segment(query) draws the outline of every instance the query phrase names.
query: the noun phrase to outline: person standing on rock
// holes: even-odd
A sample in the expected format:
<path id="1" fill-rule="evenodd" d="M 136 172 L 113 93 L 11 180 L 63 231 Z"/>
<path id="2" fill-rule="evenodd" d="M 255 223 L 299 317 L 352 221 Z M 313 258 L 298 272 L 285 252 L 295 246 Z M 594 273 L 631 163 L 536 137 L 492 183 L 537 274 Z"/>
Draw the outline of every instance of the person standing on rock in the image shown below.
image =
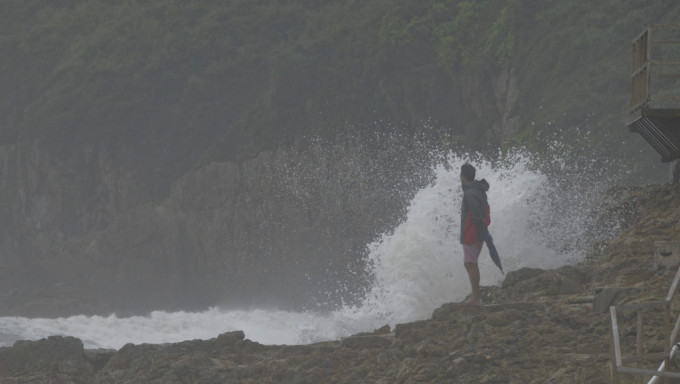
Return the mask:
<path id="1" fill-rule="evenodd" d="M 487 228 L 490 223 L 490 210 L 486 192 L 490 189 L 487 180 L 475 180 L 476 170 L 471 164 L 466 163 L 461 166 L 461 180 L 463 192 L 461 211 L 461 228 L 460 241 L 463 247 L 464 263 L 470 282 L 472 291 L 465 301 L 465 305 L 480 305 L 480 274 L 478 266 L 478 258 L 481 252 L 483 244 L 489 233 Z"/>

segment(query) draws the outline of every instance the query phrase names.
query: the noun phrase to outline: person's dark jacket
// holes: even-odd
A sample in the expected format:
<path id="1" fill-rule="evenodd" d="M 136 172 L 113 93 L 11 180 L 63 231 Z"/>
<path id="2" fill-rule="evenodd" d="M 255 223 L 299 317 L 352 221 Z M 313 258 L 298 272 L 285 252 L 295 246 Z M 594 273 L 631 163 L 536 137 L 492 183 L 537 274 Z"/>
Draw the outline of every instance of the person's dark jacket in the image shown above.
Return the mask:
<path id="1" fill-rule="evenodd" d="M 487 181 L 483 179 L 478 181 L 474 181 L 463 186 L 463 197 L 461 209 L 461 233 L 460 240 L 462 244 L 471 244 L 485 239 L 488 234 L 488 225 L 490 225 L 490 210 L 486 193 L 489 189 L 489 185 Z"/>

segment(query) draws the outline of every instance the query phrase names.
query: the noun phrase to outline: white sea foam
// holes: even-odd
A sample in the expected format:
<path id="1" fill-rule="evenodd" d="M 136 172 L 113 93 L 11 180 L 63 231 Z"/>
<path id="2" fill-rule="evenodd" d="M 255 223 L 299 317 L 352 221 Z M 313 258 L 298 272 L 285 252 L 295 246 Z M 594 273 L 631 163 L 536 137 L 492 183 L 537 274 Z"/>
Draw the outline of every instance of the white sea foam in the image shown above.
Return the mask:
<path id="1" fill-rule="evenodd" d="M 304 344 L 339 338 L 363 331 L 370 331 L 385 324 L 395 324 L 427 318 L 443 303 L 462 300 L 469 291 L 469 283 L 462 264 L 462 252 L 459 242 L 459 211 L 461 195 L 459 169 L 465 158 L 451 154 L 446 165 L 442 164 L 435 169 L 436 178 L 432 184 L 418 192 L 410 204 L 406 220 L 368 247 L 374 285 L 361 305 L 343 308 L 331 314 L 303 313 L 261 309 L 249 310 L 232 310 L 216 308 L 198 313 L 156 311 L 147 316 L 120 318 L 116 316 L 78 316 L 56 319 L 0 318 L 0 345 L 9 345 L 15 339 L 37 339 L 52 335 L 68 335 L 80 338 L 88 348 L 119 348 L 127 343 L 160 343 L 212 338 L 223 332 L 243 330 L 247 338 L 265 344 Z M 492 210 L 492 223 L 490 228 L 506 272 L 523 267 L 553 268 L 583 258 L 583 251 L 577 247 L 559 246 L 581 238 L 578 213 L 562 220 L 549 220 L 554 214 L 557 191 L 547 176 L 536 170 L 528 156 L 512 155 L 500 161 L 476 161 L 478 178 L 485 178 L 491 185 L 488 195 Z M 504 277 L 490 260 L 486 248 L 479 259 L 483 285 L 498 284 Z"/>

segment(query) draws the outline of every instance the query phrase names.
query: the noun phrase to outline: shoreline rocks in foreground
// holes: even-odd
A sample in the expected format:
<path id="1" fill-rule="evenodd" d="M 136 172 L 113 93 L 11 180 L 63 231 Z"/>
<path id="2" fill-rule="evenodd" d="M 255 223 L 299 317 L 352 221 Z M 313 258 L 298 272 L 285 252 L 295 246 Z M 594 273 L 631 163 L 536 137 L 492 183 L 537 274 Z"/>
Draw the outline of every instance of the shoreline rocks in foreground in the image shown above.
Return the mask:
<path id="1" fill-rule="evenodd" d="M 583 276 L 583 272 L 573 267 L 564 267 L 555 271 L 522 270 L 509 274 L 504 287 L 483 287 L 486 302 L 494 302 L 499 298 L 532 297 L 532 301 L 508 302 L 477 307 L 448 303 L 435 310 L 430 319 L 397 325 L 394 330 L 384 327 L 371 333 L 364 333 L 339 340 L 306 345 L 288 346 L 264 345 L 248 340 L 242 331 L 225 333 L 211 340 L 196 340 L 156 345 L 126 345 L 119 350 L 85 350 L 81 341 L 75 338 L 55 336 L 36 341 L 19 341 L 12 347 L 0 348 L 0 375 L 6 383 L 258 383 L 472 383 L 603 383 L 608 379 L 608 316 L 592 310 L 595 296 L 582 294 L 589 292 L 585 283 L 577 292 L 563 293 L 555 282 L 570 281 L 564 276 Z M 513 280 L 522 273 L 533 277 Z M 532 286 L 531 294 L 525 293 L 527 283 Z M 672 276 L 672 271 L 661 271 L 662 275 Z"/>
<path id="2" fill-rule="evenodd" d="M 397 325 L 393 331 L 387 327 L 335 341 L 293 346 L 264 345 L 248 340 L 242 331 L 230 332 L 209 340 L 195 340 L 169 344 L 126 345 L 119 350 L 85 350 L 81 341 L 71 337 L 52 337 L 36 341 L 17 341 L 13 347 L 0 348 L 0 383 L 85 383 L 89 384 L 164 383 L 437 383 L 558 383 L 609 383 L 609 316 L 605 308 L 616 303 L 647 302 L 664 298 L 675 274 L 675 270 L 650 268 L 654 240 L 680 239 L 680 190 L 678 186 L 667 185 L 637 189 L 622 197 L 620 203 L 634 207 L 636 220 L 618 238 L 597 244 L 589 258 L 582 263 L 553 270 L 523 269 L 508 274 L 502 287 L 483 287 L 485 307 L 470 307 L 454 303 L 443 304 L 430 319 Z M 661 352 L 663 336 L 660 313 L 648 310 L 645 314 L 645 352 Z M 622 346 L 634 351 L 635 333 L 635 315 L 619 317 Z M 632 382 L 633 377 L 624 377 L 624 382 Z"/>

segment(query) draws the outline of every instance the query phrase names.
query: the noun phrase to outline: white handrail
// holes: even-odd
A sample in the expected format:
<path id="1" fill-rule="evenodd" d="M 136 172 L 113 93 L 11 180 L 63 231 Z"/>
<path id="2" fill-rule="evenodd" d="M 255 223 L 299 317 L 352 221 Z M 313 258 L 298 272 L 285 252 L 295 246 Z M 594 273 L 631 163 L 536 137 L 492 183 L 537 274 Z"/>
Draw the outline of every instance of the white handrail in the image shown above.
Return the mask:
<path id="1" fill-rule="evenodd" d="M 653 376 L 647 384 L 656 384 L 661 377 L 662 376 Z M 678 349 L 678 345 L 676 344 L 672 349 L 670 355 L 670 359 L 674 359 L 673 358 Z M 661 363 L 661 364 L 657 370 L 659 372 L 663 372 L 665 369 L 665 361 Z"/>

